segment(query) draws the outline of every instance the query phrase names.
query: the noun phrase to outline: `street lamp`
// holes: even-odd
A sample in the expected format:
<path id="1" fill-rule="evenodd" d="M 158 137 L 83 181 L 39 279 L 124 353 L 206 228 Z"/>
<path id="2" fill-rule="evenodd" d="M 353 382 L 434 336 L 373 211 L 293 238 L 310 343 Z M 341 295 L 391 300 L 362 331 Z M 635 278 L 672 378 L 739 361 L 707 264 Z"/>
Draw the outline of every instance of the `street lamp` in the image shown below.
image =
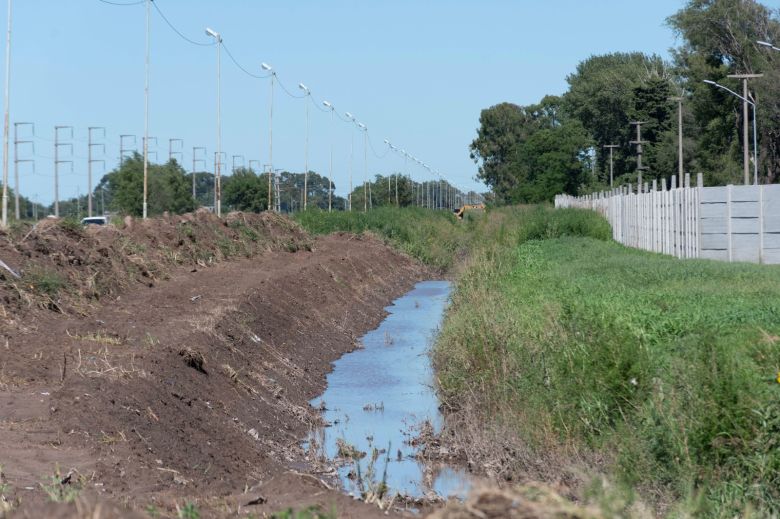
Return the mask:
<path id="1" fill-rule="evenodd" d="M 307 208 L 308 188 L 308 158 L 309 136 L 309 100 L 305 98 L 306 110 L 306 122 L 305 145 L 305 160 L 304 183 L 303 209 L 305 212 Z M 298 87 L 304 92 L 306 98 L 311 95 L 309 88 L 302 83 L 299 83 Z"/>
<path id="2" fill-rule="evenodd" d="M 776 51 L 780 51 L 780 48 L 777 47 L 772 44 L 772 43 L 764 41 L 757 41 L 756 43 L 762 46 L 770 48 Z"/>
<path id="3" fill-rule="evenodd" d="M 273 164 L 273 101 L 274 81 L 276 73 L 271 66 L 264 62 L 260 64 L 263 70 L 271 72 L 270 100 L 269 119 L 269 162 L 268 191 L 268 206 L 269 210 L 272 210 L 272 186 Z"/>
<path id="4" fill-rule="evenodd" d="M 707 84 L 711 85 L 726 91 L 740 99 L 745 103 L 753 107 L 753 137 L 754 159 L 754 184 L 758 184 L 758 156 L 757 139 L 756 118 L 757 120 L 756 106 L 755 102 L 712 80 L 702 80 Z M 747 148 L 748 144 L 746 141 L 743 145 Z"/>
<path id="5" fill-rule="evenodd" d="M 358 123 L 358 127 L 364 132 L 364 212 L 367 212 L 368 208 L 368 187 L 367 164 L 367 127 L 362 123 Z"/>
<path id="6" fill-rule="evenodd" d="M 333 182 L 332 178 L 333 174 L 333 129 L 334 117 L 335 109 L 331 103 L 327 101 L 323 101 L 323 105 L 330 110 L 331 114 L 330 148 L 329 178 L 329 186 L 328 211 L 331 212 L 332 210 L 332 202 Z"/>
<path id="7" fill-rule="evenodd" d="M 214 196 L 215 212 L 219 218 L 221 215 L 221 161 L 219 158 L 221 155 L 221 47 L 222 39 L 219 33 L 207 27 L 205 31 L 207 35 L 214 38 L 216 42 L 217 52 L 217 146 L 216 157 L 219 157 L 215 164 L 215 185 Z"/>
<path id="8" fill-rule="evenodd" d="M 2 199 L 2 227 L 7 229 L 8 185 L 8 177 L 9 163 L 8 159 L 9 151 L 9 133 L 10 119 L 9 112 L 10 88 L 11 28 L 12 1 L 8 0 L 7 23 L 6 54 L 4 108 L 5 108 L 4 119 L 3 148 L 3 176 Z"/>
<path id="9" fill-rule="evenodd" d="M 352 204 L 353 182 L 353 169 L 354 147 L 354 132 L 350 131 L 351 140 L 350 155 L 349 178 L 349 188 L 348 203 L 349 211 L 352 212 Z M 355 117 L 349 112 L 345 112 L 345 116 L 354 124 L 357 124 Z"/>

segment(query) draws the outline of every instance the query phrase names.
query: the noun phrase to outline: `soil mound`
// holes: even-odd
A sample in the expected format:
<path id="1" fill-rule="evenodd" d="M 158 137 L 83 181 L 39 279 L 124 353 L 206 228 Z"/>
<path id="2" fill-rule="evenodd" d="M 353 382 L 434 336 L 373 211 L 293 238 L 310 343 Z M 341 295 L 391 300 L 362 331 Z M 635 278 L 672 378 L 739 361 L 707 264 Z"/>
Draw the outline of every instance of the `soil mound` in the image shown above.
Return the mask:
<path id="1" fill-rule="evenodd" d="M 21 281 L 7 271 L 0 287 L 7 317 L 0 352 L 0 457 L 3 472 L 2 493 L 20 517 L 33 517 L 37 511 L 66 514 L 77 505 L 53 505 L 67 496 L 83 499 L 80 506 L 119 504 L 134 511 L 154 509 L 164 517 L 177 517 L 177 507 L 193 506 L 205 517 L 235 517 L 240 510 L 262 516 L 294 505 L 297 510 L 315 504 L 327 512 L 334 505 L 340 517 L 380 517 L 378 508 L 354 502 L 310 472 L 300 442 L 321 417 L 307 402 L 321 392 L 332 361 L 358 346 L 356 338 L 380 324 L 384 307 L 430 273 L 417 263 L 369 237 L 333 235 L 312 240 L 297 225 L 278 215 L 230 214 L 222 222 L 206 212 L 85 230 L 61 221 L 41 223 L 35 229 L 15 230 L 0 248 L 0 256 L 11 268 L 21 270 Z M 49 293 L 29 278 L 34 272 L 48 272 L 64 284 Z M 60 483 L 70 473 L 68 485 Z"/>
<path id="2" fill-rule="evenodd" d="M 167 278 L 173 268 L 183 266 L 205 266 L 236 257 L 250 257 L 265 251 L 310 249 L 312 241 L 305 231 L 289 219 L 274 213 L 230 213 L 222 220 L 204 209 L 194 213 L 141 220 L 135 220 L 129 217 L 115 225 L 82 227 L 78 222 L 65 219 L 45 219 L 34 225 L 22 224 L 0 234 L 0 258 L 8 268 L 0 268 L 0 301 L 4 311 L 16 314 L 39 308 L 66 313 L 84 314 L 102 298 L 116 295 L 129 287 L 139 283 L 149 286 Z"/>

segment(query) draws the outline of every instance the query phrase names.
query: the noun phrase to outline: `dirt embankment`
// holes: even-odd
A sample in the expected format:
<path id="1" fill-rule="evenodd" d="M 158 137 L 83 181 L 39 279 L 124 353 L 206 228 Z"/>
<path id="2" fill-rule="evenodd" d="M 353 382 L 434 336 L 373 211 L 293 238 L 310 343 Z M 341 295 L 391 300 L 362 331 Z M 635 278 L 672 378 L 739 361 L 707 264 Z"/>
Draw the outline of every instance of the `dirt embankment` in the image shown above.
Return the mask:
<path id="1" fill-rule="evenodd" d="M 273 215 L 229 215 L 224 224 L 205 213 L 134 222 L 125 229 L 107 228 L 87 231 L 52 221 L 2 237 L 0 256 L 21 278 L 4 271 L 0 292 L 3 319 L 0 363 L 0 493 L 9 500 L 0 506 L 18 517 L 89 516 L 97 506 L 103 507 L 100 517 L 130 516 L 147 511 L 174 517 L 188 503 L 194 503 L 205 518 L 268 513 L 292 506 L 321 505 L 326 512 L 334 505 L 341 517 L 380 517 L 380 512 L 327 488 L 315 474 L 308 474 L 299 441 L 320 418 L 306 403 L 323 389 L 330 362 L 355 347 L 355 339 L 381 322 L 384 306 L 429 274 L 416 263 L 372 239 L 336 234 L 313 240 L 289 220 Z M 78 496 L 73 504 L 57 503 Z"/>

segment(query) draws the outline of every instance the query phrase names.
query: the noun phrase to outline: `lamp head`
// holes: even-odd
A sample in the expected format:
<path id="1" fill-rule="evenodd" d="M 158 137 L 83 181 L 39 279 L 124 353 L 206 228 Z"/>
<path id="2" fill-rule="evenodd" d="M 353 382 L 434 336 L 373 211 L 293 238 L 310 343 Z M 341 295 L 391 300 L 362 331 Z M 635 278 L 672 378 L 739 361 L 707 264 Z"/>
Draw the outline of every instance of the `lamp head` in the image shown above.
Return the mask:
<path id="1" fill-rule="evenodd" d="M 333 109 L 333 107 L 331 103 L 327 101 L 323 101 L 322 104 L 326 107 L 332 109 Z"/>
<path id="2" fill-rule="evenodd" d="M 264 61 L 262 64 L 261 62 L 261 67 L 263 70 L 270 71 L 272 70 L 272 67 L 266 63 Z"/>
<path id="3" fill-rule="evenodd" d="M 208 27 L 205 30 L 205 31 L 207 35 L 213 37 L 218 41 L 220 40 L 220 36 L 219 33 Z"/>
<path id="4" fill-rule="evenodd" d="M 307 94 L 309 93 L 309 88 L 305 85 L 303 83 L 299 83 L 298 87 L 302 90 Z"/>

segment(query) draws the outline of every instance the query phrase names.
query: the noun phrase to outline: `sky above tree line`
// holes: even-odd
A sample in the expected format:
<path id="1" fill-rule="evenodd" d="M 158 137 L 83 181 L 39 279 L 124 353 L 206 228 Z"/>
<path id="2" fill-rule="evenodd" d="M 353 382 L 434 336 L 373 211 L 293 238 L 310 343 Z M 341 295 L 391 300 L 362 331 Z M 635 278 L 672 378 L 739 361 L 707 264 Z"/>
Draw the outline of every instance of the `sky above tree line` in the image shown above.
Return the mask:
<path id="1" fill-rule="evenodd" d="M 633 50 L 667 56 L 676 39 L 664 20 L 684 5 L 681 1 L 481 1 L 388 2 L 345 0 L 326 2 L 179 0 L 155 0 L 159 8 L 186 37 L 208 44 L 206 25 L 220 32 L 230 53 L 251 73 L 261 75 L 260 62 L 271 63 L 289 92 L 299 96 L 298 82 L 307 84 L 317 102 L 329 100 L 340 114 L 349 111 L 368 126 L 373 148 L 368 149 L 368 175 L 405 171 L 403 158 L 387 151 L 384 138 L 428 163 L 464 189 L 485 189 L 474 178 L 478 168 L 469 158 L 468 145 L 475 136 L 481 109 L 505 101 L 526 105 L 566 90 L 566 78 L 581 60 L 595 54 Z M 136 146 L 140 151 L 143 132 L 144 40 L 144 5 L 114 6 L 95 0 L 15 0 L 13 16 L 11 122 L 35 122 L 35 135 L 20 127 L 20 140 L 34 140 L 35 150 L 20 144 L 19 159 L 35 159 L 35 165 L 20 163 L 21 193 L 48 204 L 53 198 L 54 125 L 74 126 L 73 141 L 65 130 L 61 139 L 74 145 L 73 157 L 64 146 L 60 158 L 74 162 L 60 165 L 60 198 L 87 192 L 87 126 L 106 127 L 106 137 L 95 131 L 96 142 L 105 142 L 106 152 L 93 147 L 94 158 L 106 160 L 106 172 L 118 163 L 120 134 L 136 135 Z M 170 138 L 183 139 L 183 155 L 175 155 L 189 171 L 192 166 L 192 146 L 205 146 L 208 154 L 207 170 L 212 172 L 216 138 L 216 49 L 185 43 L 152 8 L 150 110 L 151 160 L 167 161 Z M 269 163 L 269 80 L 248 77 L 222 53 L 222 139 L 227 173 L 232 166 Z M 357 129 L 310 106 L 309 169 L 328 175 L 331 140 L 333 144 L 333 174 L 337 194 L 348 192 L 351 147 L 354 185 L 361 183 L 364 172 L 363 140 Z M 304 170 L 305 100 L 291 98 L 277 87 L 274 94 L 274 167 L 292 171 Z M 95 186 L 104 171 L 99 162 L 93 165 Z M 426 171 L 410 166 L 407 172 L 419 180 Z M 771 8 L 780 8 L 779 2 L 763 2 Z M 6 24 L 4 7 L 0 23 Z"/>

